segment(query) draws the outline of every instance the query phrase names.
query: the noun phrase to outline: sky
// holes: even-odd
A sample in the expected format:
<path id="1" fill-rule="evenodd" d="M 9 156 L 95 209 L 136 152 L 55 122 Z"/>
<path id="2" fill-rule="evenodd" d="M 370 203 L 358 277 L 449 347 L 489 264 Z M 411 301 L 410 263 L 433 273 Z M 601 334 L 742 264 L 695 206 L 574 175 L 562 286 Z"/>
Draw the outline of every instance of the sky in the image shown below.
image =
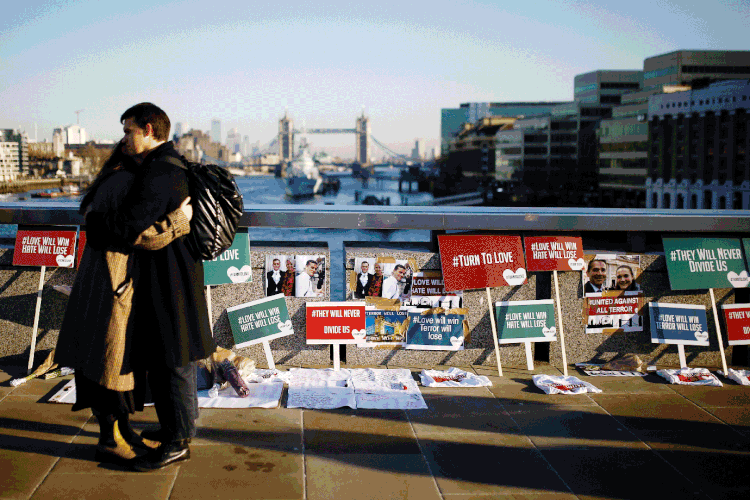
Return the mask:
<path id="1" fill-rule="evenodd" d="M 287 112 L 298 128 L 354 128 L 357 115 L 367 114 L 373 137 L 400 153 L 409 153 L 418 137 L 430 148 L 439 146 L 441 108 L 456 108 L 465 102 L 572 101 L 574 75 L 601 69 L 642 69 L 645 58 L 681 49 L 750 50 L 750 0 L 707 0 L 687 3 L 663 0 L 597 1 L 554 0 L 500 1 L 312 1 L 260 2 L 208 0 L 100 2 L 96 0 L 23 1 L 5 4 L 0 19 L 0 128 L 20 128 L 39 140 L 51 140 L 53 128 L 76 123 L 76 109 L 90 139 L 115 141 L 123 135 L 119 115 L 133 104 L 149 100 L 164 109 L 172 120 L 208 132 L 212 118 L 221 119 L 223 136 L 232 128 L 265 146 L 278 134 L 278 120 Z M 310 135 L 313 148 L 349 158 L 354 154 L 354 135 Z"/>

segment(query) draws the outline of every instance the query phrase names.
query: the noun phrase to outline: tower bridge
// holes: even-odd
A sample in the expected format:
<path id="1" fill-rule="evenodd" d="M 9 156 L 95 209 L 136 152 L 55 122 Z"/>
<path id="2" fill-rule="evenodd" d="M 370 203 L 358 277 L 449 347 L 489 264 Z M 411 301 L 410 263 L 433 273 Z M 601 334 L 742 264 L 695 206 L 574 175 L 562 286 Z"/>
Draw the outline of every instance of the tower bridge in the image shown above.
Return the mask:
<path id="1" fill-rule="evenodd" d="M 290 161 L 294 155 L 294 145 L 295 135 L 300 133 L 311 134 L 355 134 L 355 161 L 363 165 L 369 163 L 370 151 L 370 137 L 369 118 L 365 117 L 364 112 L 356 120 L 355 128 L 307 128 L 303 130 L 295 129 L 293 125 L 293 120 L 286 115 L 279 120 L 279 130 L 277 141 L 280 161 Z"/>

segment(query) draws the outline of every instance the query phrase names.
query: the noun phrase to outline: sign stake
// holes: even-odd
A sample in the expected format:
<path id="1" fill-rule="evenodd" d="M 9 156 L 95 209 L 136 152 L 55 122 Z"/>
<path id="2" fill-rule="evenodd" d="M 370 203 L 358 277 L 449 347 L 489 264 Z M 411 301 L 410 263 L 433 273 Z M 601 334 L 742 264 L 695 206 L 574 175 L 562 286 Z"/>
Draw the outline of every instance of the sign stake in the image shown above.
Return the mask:
<path id="1" fill-rule="evenodd" d="M 333 357 L 334 371 L 340 371 L 340 344 L 332 344 L 333 346 Z"/>
<path id="2" fill-rule="evenodd" d="M 557 311 L 559 320 L 559 334 L 562 358 L 563 366 L 563 370 L 564 376 L 568 376 L 568 368 L 566 354 L 564 334 L 563 325 L 563 318 L 561 309 L 561 305 L 559 292 L 558 271 L 554 269 L 553 274 L 555 287 L 555 291 Z"/>
<path id="3" fill-rule="evenodd" d="M 726 362 L 725 354 L 723 346 L 723 341 L 721 333 L 720 325 L 713 288 L 709 288 L 710 295 L 711 301 L 715 324 L 716 331 L 722 364 L 723 370 L 725 374 L 728 374 L 728 370 Z"/>
<path id="4" fill-rule="evenodd" d="M 527 368 L 530 372 L 534 370 L 533 356 L 531 346 L 531 342 L 524 342 L 525 346 L 526 357 L 527 363 Z"/>
<path id="5" fill-rule="evenodd" d="M 489 313 L 493 335 L 494 342 L 499 376 L 503 376 L 500 357 L 498 337 L 496 324 L 494 315 L 493 304 L 489 287 L 486 287 L 486 290 L 488 302 Z"/>
<path id="6" fill-rule="evenodd" d="M 206 287 L 206 295 L 208 314 L 209 323 L 212 335 L 212 337 L 214 336 L 213 331 L 212 307 L 211 293 L 211 289 L 209 284 Z"/>
<path id="7" fill-rule="evenodd" d="M 275 365 L 272 353 L 270 348 L 270 344 L 269 341 L 265 340 L 262 343 L 264 350 L 267 362 L 269 369 L 275 369 Z"/>
<path id="8" fill-rule="evenodd" d="M 42 293 L 44 282 L 46 266 L 41 266 L 40 278 L 39 282 L 33 328 L 31 341 L 30 352 L 27 370 L 27 375 L 31 373 L 33 365 L 36 343 L 42 298 Z"/>
<path id="9" fill-rule="evenodd" d="M 679 344 L 677 346 L 678 348 L 678 352 L 680 364 L 681 368 L 687 368 L 686 356 L 685 351 L 684 344 Z"/>

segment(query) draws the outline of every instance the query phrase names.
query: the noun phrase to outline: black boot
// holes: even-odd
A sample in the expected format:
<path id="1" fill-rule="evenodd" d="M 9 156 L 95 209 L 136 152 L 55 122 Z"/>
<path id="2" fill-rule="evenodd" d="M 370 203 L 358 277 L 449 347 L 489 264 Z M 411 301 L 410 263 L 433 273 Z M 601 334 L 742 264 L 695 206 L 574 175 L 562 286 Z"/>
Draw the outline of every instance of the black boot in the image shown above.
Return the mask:
<path id="1" fill-rule="evenodd" d="M 190 457 L 190 451 L 187 438 L 183 440 L 164 442 L 158 448 L 131 462 L 131 466 L 134 470 L 142 472 L 157 470 L 172 464 L 188 460 Z"/>
<path id="2" fill-rule="evenodd" d="M 159 443 L 163 443 L 172 439 L 165 434 L 161 428 L 153 428 L 151 429 L 146 429 L 141 432 L 140 437 L 150 441 L 155 441 Z M 187 438 L 187 442 L 190 443 L 191 442 L 191 438 Z"/>
<path id="3" fill-rule="evenodd" d="M 100 429 L 100 437 L 96 448 L 95 459 L 102 462 L 112 463 L 120 465 L 125 465 L 138 456 L 133 448 L 123 437 L 120 433 L 116 416 L 111 414 L 97 414 L 96 416 Z"/>

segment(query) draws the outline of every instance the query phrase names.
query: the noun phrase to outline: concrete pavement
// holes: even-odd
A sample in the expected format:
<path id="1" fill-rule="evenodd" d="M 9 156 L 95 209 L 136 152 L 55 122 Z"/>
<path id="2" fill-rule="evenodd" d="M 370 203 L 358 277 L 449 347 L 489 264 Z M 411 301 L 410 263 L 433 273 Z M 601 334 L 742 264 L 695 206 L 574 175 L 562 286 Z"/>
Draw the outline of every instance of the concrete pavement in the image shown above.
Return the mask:
<path id="1" fill-rule="evenodd" d="M 263 499 L 577 499 L 747 499 L 750 493 L 750 389 L 723 379 L 723 388 L 674 386 L 652 373 L 644 377 L 586 377 L 604 393 L 571 396 L 545 395 L 531 383 L 535 373 L 561 374 L 556 368 L 541 363 L 533 373 L 523 368 L 503 367 L 504 377 L 489 367 L 460 367 L 490 377 L 494 385 L 488 388 L 421 388 L 428 410 L 349 410 L 251 409 L 202 409 L 190 461 L 150 473 L 136 473 L 92 460 L 99 429 L 89 410 L 72 413 L 70 406 L 45 402 L 70 377 L 33 381 L 13 389 L 8 380 L 25 374 L 24 366 L 0 366 L 0 499 L 9 499 Z M 149 408 L 134 418 L 136 428 L 156 423 L 155 411 Z M 587 376 L 571 367 L 570 374 Z M 415 377 L 422 367 L 411 367 Z"/>

